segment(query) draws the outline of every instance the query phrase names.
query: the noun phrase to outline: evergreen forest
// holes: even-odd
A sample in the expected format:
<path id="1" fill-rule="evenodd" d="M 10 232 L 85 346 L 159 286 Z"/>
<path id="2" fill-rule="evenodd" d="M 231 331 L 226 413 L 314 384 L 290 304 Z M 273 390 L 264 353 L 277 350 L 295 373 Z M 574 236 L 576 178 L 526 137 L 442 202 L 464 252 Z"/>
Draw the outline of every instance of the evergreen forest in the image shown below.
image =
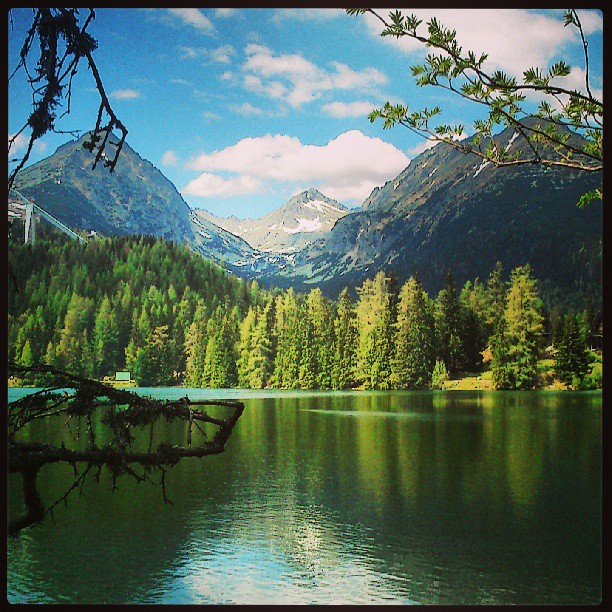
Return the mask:
<path id="1" fill-rule="evenodd" d="M 458 288 L 448 273 L 445 287 L 434 297 L 424 291 L 417 273 L 401 286 L 382 270 L 351 293 L 345 288 L 336 300 L 329 300 L 317 287 L 304 294 L 292 290 L 265 289 L 255 281 L 243 280 L 180 245 L 143 235 L 93 239 L 84 244 L 61 237 L 51 237 L 26 245 L 11 241 L 9 248 L 8 361 L 27 366 L 45 363 L 70 373 L 101 379 L 127 369 L 139 386 L 173 386 L 224 388 L 335 389 L 437 389 L 445 379 L 467 372 L 490 370 L 495 389 L 529 389 L 538 386 L 537 362 L 545 350 L 554 350 L 556 375 L 573 388 L 592 388 L 602 384 L 591 372 L 593 353 L 588 350 L 597 315 L 588 305 L 576 312 L 544 309 L 536 280 L 528 263 L 506 273 L 499 262 L 485 280 L 475 279 Z M 42 384 L 33 373 L 17 384 Z"/>

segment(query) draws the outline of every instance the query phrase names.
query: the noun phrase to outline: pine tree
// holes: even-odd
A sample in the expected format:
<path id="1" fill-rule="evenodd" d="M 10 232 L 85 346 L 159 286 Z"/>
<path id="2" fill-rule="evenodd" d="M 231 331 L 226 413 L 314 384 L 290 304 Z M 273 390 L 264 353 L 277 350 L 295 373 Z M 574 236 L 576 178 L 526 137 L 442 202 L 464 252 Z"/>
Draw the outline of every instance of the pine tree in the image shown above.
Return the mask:
<path id="1" fill-rule="evenodd" d="M 496 362 L 491 364 L 494 371 L 494 380 L 499 388 L 529 389 L 535 386 L 537 378 L 538 340 L 543 327 L 543 318 L 541 312 L 541 301 L 538 294 L 536 281 L 531 275 L 530 265 L 525 265 L 512 271 L 503 317 L 503 329 L 492 350 Z M 494 369 L 502 366 L 497 374 Z"/>
<path id="2" fill-rule="evenodd" d="M 338 300 L 337 315 L 334 321 L 335 337 L 334 359 L 332 369 L 332 388 L 337 389 L 351 388 L 355 384 L 354 367 L 357 333 L 354 308 L 347 288 L 345 288 L 340 295 Z"/>
<path id="3" fill-rule="evenodd" d="M 462 362 L 461 313 L 457 293 L 451 272 L 446 275 L 446 288 L 440 291 L 436 305 L 436 333 L 438 341 L 438 355 L 444 362 L 450 375 L 454 374 L 460 370 Z"/>
<path id="4" fill-rule="evenodd" d="M 207 341 L 202 380 L 203 386 L 213 388 L 227 388 L 236 386 L 237 382 L 236 357 L 235 351 L 237 336 L 237 327 L 231 314 L 226 312 L 226 307 L 219 305 L 213 313 L 207 324 Z"/>
<path id="5" fill-rule="evenodd" d="M 590 356 L 583 331 L 581 330 L 578 322 L 574 316 L 568 315 L 565 319 L 561 333 L 557 351 L 555 370 L 560 379 L 567 384 L 579 389 L 590 370 Z"/>
<path id="6" fill-rule="evenodd" d="M 435 364 L 431 378 L 431 385 L 430 385 L 432 389 L 442 389 L 444 381 L 448 380 L 448 375 L 445 364 L 442 360 L 438 359 Z"/>
<path id="7" fill-rule="evenodd" d="M 26 339 L 25 343 L 22 350 L 18 363 L 25 367 L 30 367 L 35 364 L 33 354 L 29 340 L 30 339 Z"/>
<path id="8" fill-rule="evenodd" d="M 206 352 L 206 329 L 207 325 L 206 312 L 202 302 L 197 305 L 193 319 L 185 336 L 185 343 L 186 365 L 184 383 L 191 387 L 204 387 L 204 364 Z"/>
<path id="9" fill-rule="evenodd" d="M 407 388 L 414 389 L 425 388 L 429 386 L 435 361 L 435 335 L 433 311 L 428 297 L 421 285 L 418 276 L 410 278 L 403 286 L 400 292 L 399 297 L 395 339 L 395 352 L 392 364 L 392 370 L 391 381 L 393 388 Z"/>
<path id="10" fill-rule="evenodd" d="M 501 262 L 497 261 L 488 279 L 486 292 L 488 305 L 487 314 L 485 322 L 488 328 L 489 336 L 496 329 L 498 321 L 503 315 L 506 303 L 507 286 L 503 279 L 503 270 Z"/>
<path id="11" fill-rule="evenodd" d="M 172 365 L 169 359 L 168 336 L 168 325 L 155 326 L 146 341 L 144 347 L 138 351 L 133 366 L 134 377 L 140 386 L 165 386 L 173 384 L 172 369 Z"/>
<path id="12" fill-rule="evenodd" d="M 300 366 L 300 375 L 299 379 L 301 388 L 313 388 L 330 389 L 332 382 L 332 372 L 334 353 L 334 329 L 333 324 L 334 314 L 331 305 L 320 289 L 316 288 L 308 293 L 305 303 L 305 316 L 301 323 L 302 339 L 301 343 L 302 349 L 302 360 Z"/>
<path id="13" fill-rule="evenodd" d="M 251 360 L 251 356 L 253 352 L 255 329 L 257 321 L 256 310 L 250 306 L 246 316 L 240 324 L 239 333 L 239 341 L 237 349 L 238 358 L 237 363 L 238 385 L 241 388 L 251 388 L 252 369 Z"/>
<path id="14" fill-rule="evenodd" d="M 110 300 L 107 295 L 105 295 L 96 314 L 93 333 L 93 347 L 94 361 L 93 374 L 97 377 L 108 375 L 116 368 L 119 361 L 119 329 L 115 313 L 112 308 Z"/>
<path id="15" fill-rule="evenodd" d="M 362 383 L 365 388 L 382 389 L 390 388 L 391 362 L 393 351 L 393 332 L 392 303 L 393 299 L 384 272 L 380 272 L 372 279 L 367 279 L 358 290 L 359 298 L 355 310 L 357 319 L 358 337 L 356 352 L 356 378 Z"/>
<path id="16" fill-rule="evenodd" d="M 562 333 L 563 321 L 563 316 L 558 307 L 554 305 L 550 314 L 549 318 L 550 344 L 553 346 L 557 346 L 561 338 Z"/>
<path id="17" fill-rule="evenodd" d="M 489 340 L 489 346 L 492 356 L 490 367 L 493 385 L 497 389 L 511 389 L 514 385 L 514 379 L 512 373 L 512 365 L 510 362 L 509 344 L 506 332 L 506 321 L 503 315 L 496 322 L 495 330 Z"/>
<path id="18" fill-rule="evenodd" d="M 274 302 L 270 301 L 258 315 L 253 331 L 251 352 L 249 356 L 248 365 L 249 376 L 248 385 L 251 388 L 260 389 L 268 386 L 272 372 L 273 366 L 273 337 L 272 333 L 273 311 Z"/>
<path id="19" fill-rule="evenodd" d="M 288 389 L 297 388 L 299 381 L 299 366 L 301 361 L 300 346 L 300 328 L 301 308 L 293 288 L 289 288 L 285 293 L 278 296 L 275 301 L 275 333 L 277 340 L 277 344 L 272 381 L 273 387 Z"/>
<path id="20" fill-rule="evenodd" d="M 94 304 L 92 299 L 83 297 L 75 293 L 70 300 L 64 320 L 64 325 L 60 332 L 60 338 L 56 351 L 62 355 L 62 366 L 70 373 L 85 376 L 91 374 L 92 366 L 88 335 L 87 331 L 91 329 Z"/>
<path id="21" fill-rule="evenodd" d="M 480 296 L 477 289 L 478 285 L 467 281 L 462 289 L 459 297 L 460 307 L 460 319 L 462 346 L 460 365 L 461 369 L 468 372 L 478 371 L 483 359 L 482 352 L 486 349 L 487 339 L 485 335 L 485 324 L 483 319 L 484 313 L 480 303 Z"/>

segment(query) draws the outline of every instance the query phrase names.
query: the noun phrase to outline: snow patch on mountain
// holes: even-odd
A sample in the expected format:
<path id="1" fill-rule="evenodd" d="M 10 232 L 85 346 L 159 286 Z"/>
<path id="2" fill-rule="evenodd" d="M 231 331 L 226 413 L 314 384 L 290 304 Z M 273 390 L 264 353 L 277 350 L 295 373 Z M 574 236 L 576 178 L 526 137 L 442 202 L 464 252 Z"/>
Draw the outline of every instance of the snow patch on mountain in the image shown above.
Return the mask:
<path id="1" fill-rule="evenodd" d="M 308 200 L 303 203 L 303 207 L 318 211 L 324 213 L 327 211 L 324 209 L 329 209 L 341 213 L 345 212 L 341 209 L 332 205 L 331 203 L 325 202 L 321 200 Z"/>
<path id="2" fill-rule="evenodd" d="M 289 234 L 304 233 L 318 231 L 323 225 L 318 216 L 313 219 L 301 218 L 297 218 L 296 220 L 298 224 L 295 228 L 282 227 L 283 231 Z"/>
<path id="3" fill-rule="evenodd" d="M 491 164 L 491 162 L 487 160 L 484 160 L 480 165 L 476 171 L 473 176 L 473 178 L 476 178 L 481 172 L 484 168 Z"/>

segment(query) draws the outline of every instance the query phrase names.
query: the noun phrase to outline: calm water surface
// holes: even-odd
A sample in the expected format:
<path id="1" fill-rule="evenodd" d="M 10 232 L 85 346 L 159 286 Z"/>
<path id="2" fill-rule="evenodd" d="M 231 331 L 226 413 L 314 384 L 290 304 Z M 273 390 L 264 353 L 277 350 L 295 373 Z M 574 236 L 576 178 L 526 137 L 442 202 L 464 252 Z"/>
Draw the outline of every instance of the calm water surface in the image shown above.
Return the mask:
<path id="1" fill-rule="evenodd" d="M 326 393 L 140 389 L 155 397 L 244 398 L 246 408 L 223 455 L 182 461 L 167 474 L 167 492 L 174 505 L 164 504 L 160 488 L 124 477 L 118 481 L 119 489 L 111 494 L 109 476 L 86 483 L 82 497 L 75 496 L 55 510 L 55 525 L 50 519 L 8 541 L 8 600 L 12 602 L 141 603 L 552 603 L 597 603 L 601 600 L 601 393 L 387 392 Z M 38 476 L 43 499 L 51 503 L 71 482 L 71 468 L 48 466 Z M 185 424 L 159 424 L 154 431 L 157 441 L 185 442 Z M 43 428 L 39 423 L 26 433 L 31 440 L 50 435 L 58 442 L 69 438 L 60 422 Z M 20 476 L 9 476 L 9 516 L 21 508 Z M 23 392 L 9 389 L 9 401 Z"/>

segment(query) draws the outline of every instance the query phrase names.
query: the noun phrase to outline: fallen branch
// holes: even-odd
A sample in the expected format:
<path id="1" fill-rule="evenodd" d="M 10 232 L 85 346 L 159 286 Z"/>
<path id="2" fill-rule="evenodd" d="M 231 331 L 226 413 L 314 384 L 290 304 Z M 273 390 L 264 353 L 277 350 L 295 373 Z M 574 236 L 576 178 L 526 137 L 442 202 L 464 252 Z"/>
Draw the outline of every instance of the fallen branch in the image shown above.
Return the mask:
<path id="1" fill-rule="evenodd" d="M 10 522 L 8 534 L 16 534 L 22 529 L 40 522 L 59 502 L 64 501 L 80 485 L 81 489 L 92 467 L 98 467 L 98 478 L 101 467 L 105 467 L 113 473 L 113 483 L 119 475 L 128 475 L 142 480 L 129 464 L 140 464 L 147 471 L 153 469 L 160 470 L 163 499 L 168 502 L 165 487 L 166 470 L 187 457 L 199 458 L 223 452 L 230 435 L 244 409 L 243 402 L 232 400 L 191 400 L 186 396 L 177 400 L 156 400 L 122 389 L 117 389 L 97 381 L 71 374 L 43 365 L 27 367 L 9 364 L 9 375 L 33 372 L 50 376 L 53 382 L 44 389 L 9 403 L 8 457 L 9 473 L 22 473 L 26 514 Z M 44 443 L 23 442 L 16 439 L 19 432 L 32 421 L 62 414 L 67 417 L 66 426 L 72 417 L 85 417 L 89 428 L 88 445 L 84 448 L 70 448 Z M 148 451 L 139 452 L 132 449 L 134 428 L 153 427 L 153 422 L 162 417 L 169 421 L 180 419 L 189 423 L 186 446 L 172 445 L 162 442 L 154 449 L 150 432 Z M 75 468 L 75 480 L 64 494 L 46 509 L 36 487 L 37 473 L 45 464 L 68 463 Z M 106 409 L 100 421 L 113 432 L 112 441 L 102 446 L 98 445 L 91 425 L 92 414 L 99 409 Z M 211 424 L 218 428 L 213 438 L 199 445 L 192 445 L 191 423 L 195 424 L 203 433 L 197 422 Z M 231 407 L 231 414 L 225 418 L 214 417 L 193 406 L 209 406 Z M 77 463 L 87 464 L 83 472 L 79 477 L 76 470 Z"/>

